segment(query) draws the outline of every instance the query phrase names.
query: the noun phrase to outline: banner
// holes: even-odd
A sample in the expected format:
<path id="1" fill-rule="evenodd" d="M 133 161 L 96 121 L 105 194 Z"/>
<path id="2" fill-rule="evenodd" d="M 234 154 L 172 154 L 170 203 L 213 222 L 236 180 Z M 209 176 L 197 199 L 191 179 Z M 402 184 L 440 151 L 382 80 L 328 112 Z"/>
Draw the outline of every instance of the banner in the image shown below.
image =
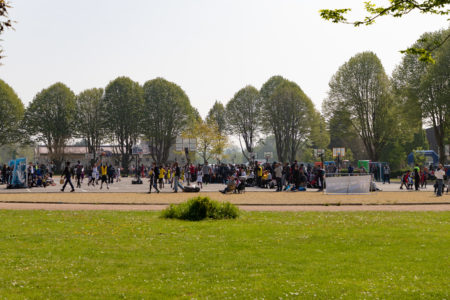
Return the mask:
<path id="1" fill-rule="evenodd" d="M 12 160 L 9 162 L 9 166 L 14 169 L 13 170 L 12 179 L 11 178 L 10 186 L 13 188 L 26 188 L 27 186 L 27 171 L 26 158 L 17 158 L 19 159 Z"/>
<path id="2" fill-rule="evenodd" d="M 363 175 L 359 176 L 353 176 L 331 177 L 326 177 L 326 187 L 325 192 L 328 194 L 366 194 L 370 193 L 370 188 L 372 176 L 370 175 Z"/>

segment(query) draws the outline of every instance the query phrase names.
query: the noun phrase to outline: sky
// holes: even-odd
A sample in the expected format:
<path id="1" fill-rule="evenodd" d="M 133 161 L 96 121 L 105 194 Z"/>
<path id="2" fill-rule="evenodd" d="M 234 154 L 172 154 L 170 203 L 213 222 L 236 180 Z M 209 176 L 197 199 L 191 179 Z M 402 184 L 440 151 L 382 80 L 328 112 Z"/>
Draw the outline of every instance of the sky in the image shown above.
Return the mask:
<path id="1" fill-rule="evenodd" d="M 280 75 L 297 83 L 320 110 L 322 101 L 326 98 L 329 80 L 339 67 L 356 54 L 363 51 L 372 51 L 377 54 L 389 75 L 400 62 L 402 56 L 399 51 L 406 48 L 416 41 L 422 33 L 447 28 L 449 24 L 447 17 L 412 14 L 402 18 L 384 18 L 371 25 L 356 28 L 350 25 L 331 23 L 320 18 L 319 10 L 323 8 L 353 8 L 353 17 L 363 17 L 363 1 L 309 0 L 142 0 L 80 0 L 76 1 L 60 0 L 11 0 L 10 16 L 16 21 L 15 30 L 3 33 L 1 44 L 7 57 L 3 59 L 0 68 L 0 78 L 12 86 L 26 106 L 38 92 L 56 82 L 63 82 L 77 93 L 89 88 L 106 86 L 110 81 L 119 76 L 127 76 L 141 84 L 157 77 L 162 77 L 179 85 L 188 95 L 192 104 L 204 118 L 215 101 L 228 102 L 238 90 L 250 84 L 259 89 L 272 75 Z"/>

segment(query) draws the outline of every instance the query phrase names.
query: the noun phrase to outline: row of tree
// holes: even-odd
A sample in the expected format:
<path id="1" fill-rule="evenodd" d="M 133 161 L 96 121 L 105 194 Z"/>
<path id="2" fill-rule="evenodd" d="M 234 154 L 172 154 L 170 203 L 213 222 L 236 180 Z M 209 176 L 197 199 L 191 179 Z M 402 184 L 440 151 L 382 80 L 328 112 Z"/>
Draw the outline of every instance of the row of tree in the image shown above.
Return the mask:
<path id="1" fill-rule="evenodd" d="M 109 83 L 105 90 L 96 88 L 83 91 L 79 95 L 75 95 L 67 86 L 61 83 L 57 83 L 39 92 L 25 111 L 22 103 L 13 90 L 2 81 L 0 86 L 1 92 L 9 95 L 0 95 L 2 108 L 1 117 L 0 137 L 3 143 L 17 142 L 21 139 L 30 138 L 47 146 L 51 157 L 58 163 L 64 159 L 64 147 L 74 138 L 84 139 L 89 152 L 95 155 L 102 143 L 110 143 L 117 146 L 116 148 L 122 159 L 122 165 L 126 170 L 131 159 L 133 145 L 137 144 L 140 139 L 146 139 L 149 143 L 154 161 L 165 162 L 169 154 L 169 149 L 190 121 L 199 118 L 198 113 L 190 104 L 189 98 L 179 86 L 160 78 L 148 81 L 142 86 L 126 77 L 119 77 Z"/>
<path id="2" fill-rule="evenodd" d="M 421 147 L 427 149 L 427 144 L 423 128 L 424 124 L 432 125 L 439 148 L 441 163 L 445 160 L 444 144 L 449 142 L 450 91 L 449 86 L 450 44 L 446 43 L 436 51 L 434 64 L 418 61 L 413 55 L 406 55 L 391 77 L 387 76 L 378 57 L 372 51 L 357 54 L 339 68 L 330 81 L 328 96 L 322 107 L 323 115 L 316 110 L 312 102 L 297 84 L 280 76 L 272 76 L 258 91 L 255 87 L 247 86 L 238 91 L 226 105 L 216 101 L 204 121 L 192 106 L 185 92 L 177 85 L 162 78 L 158 78 L 145 82 L 142 86 L 126 77 L 119 77 L 109 83 L 105 89 L 88 89 L 76 96 L 65 84 L 57 83 L 38 93 L 26 109 L 13 90 L 4 82 L 0 80 L 0 144 L 8 144 L 31 139 L 46 145 L 52 158 L 56 161 L 62 161 L 64 147 L 75 138 L 84 140 L 90 153 L 96 153 L 102 143 L 114 144 L 122 159 L 122 166 L 126 169 L 131 159 L 132 149 L 140 139 L 148 141 L 154 161 L 165 163 L 178 136 L 195 137 L 198 141 L 198 152 L 204 161 L 210 159 L 221 160 L 229 141 L 228 136 L 233 135 L 238 138 L 243 157 L 250 161 L 262 138 L 269 136 L 275 145 L 277 159 L 284 162 L 301 158 L 311 159 L 312 148 L 346 147 L 351 157 L 356 158 L 388 161 L 396 168 L 411 150 Z M 422 43 L 440 39 L 450 31 L 444 30 L 423 36 L 414 46 L 425 47 Z"/>
<path id="3" fill-rule="evenodd" d="M 340 67 L 329 83 L 330 88 L 328 98 L 324 101 L 322 110 L 328 122 L 331 139 L 330 147 L 347 147 L 352 149 L 360 158 L 365 156 L 374 161 L 389 161 L 397 167 L 412 150 L 419 148 L 427 149 L 428 145 L 423 127 L 428 126 L 433 128 L 440 155 L 440 160 L 442 164 L 446 160 L 444 145 L 450 143 L 449 133 L 450 125 L 450 44 L 446 43 L 435 52 L 435 63 L 424 62 L 420 61 L 413 55 L 404 56 L 400 65 L 395 69 L 391 78 L 387 76 L 379 59 L 374 53 L 368 52 L 357 54 Z M 421 44 L 425 40 L 430 43 L 441 40 L 443 36 L 448 36 L 450 29 L 426 34 L 412 47 L 428 47 Z"/>

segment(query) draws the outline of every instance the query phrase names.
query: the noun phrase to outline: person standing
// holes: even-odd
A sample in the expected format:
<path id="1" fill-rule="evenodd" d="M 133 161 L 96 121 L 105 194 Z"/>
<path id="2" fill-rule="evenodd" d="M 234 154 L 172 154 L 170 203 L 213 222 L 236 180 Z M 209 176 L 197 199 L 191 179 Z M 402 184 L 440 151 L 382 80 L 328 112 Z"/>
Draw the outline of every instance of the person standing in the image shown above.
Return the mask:
<path id="1" fill-rule="evenodd" d="M 275 165 L 274 172 L 275 176 L 277 185 L 277 192 L 281 192 L 282 190 L 282 184 L 283 168 L 280 163 L 278 163 Z"/>
<path id="2" fill-rule="evenodd" d="M 101 184 L 100 189 L 102 189 L 103 185 L 103 183 L 107 183 L 106 184 L 108 190 L 109 188 L 107 177 L 107 171 L 108 169 L 106 163 L 104 166 L 103 162 L 100 167 L 101 175 Z"/>
<path id="3" fill-rule="evenodd" d="M 442 164 L 439 164 L 439 166 L 437 170 L 435 171 L 434 176 L 436 177 L 437 191 L 437 196 L 442 196 L 443 190 L 444 177 L 445 173 Z"/>
<path id="4" fill-rule="evenodd" d="M 384 176 L 383 177 L 383 183 L 384 185 L 387 181 L 389 185 L 390 183 L 390 170 L 389 165 L 386 164 L 383 169 Z"/>
<path id="5" fill-rule="evenodd" d="M 203 175 L 202 177 L 203 174 L 201 169 L 199 166 L 197 174 L 197 178 L 196 178 L 198 186 L 200 186 L 200 188 L 203 188 L 202 183 L 203 178 L 202 180 Z"/>
<path id="6" fill-rule="evenodd" d="M 65 181 L 63 186 L 61 190 L 63 193 L 68 182 L 70 184 L 71 188 L 71 192 L 74 192 L 75 190 L 73 185 L 71 181 L 71 177 L 72 177 L 70 166 L 70 162 L 66 162 L 66 166 L 60 178 L 65 177 Z"/>
<path id="7" fill-rule="evenodd" d="M 419 190 L 420 178 L 420 169 L 418 165 L 416 165 L 414 169 L 414 182 L 415 190 L 417 191 Z"/>
<path id="8" fill-rule="evenodd" d="M 206 185 L 210 182 L 210 170 L 211 170 L 210 166 L 209 166 L 207 161 L 206 161 L 202 168 L 202 170 L 204 181 Z"/>

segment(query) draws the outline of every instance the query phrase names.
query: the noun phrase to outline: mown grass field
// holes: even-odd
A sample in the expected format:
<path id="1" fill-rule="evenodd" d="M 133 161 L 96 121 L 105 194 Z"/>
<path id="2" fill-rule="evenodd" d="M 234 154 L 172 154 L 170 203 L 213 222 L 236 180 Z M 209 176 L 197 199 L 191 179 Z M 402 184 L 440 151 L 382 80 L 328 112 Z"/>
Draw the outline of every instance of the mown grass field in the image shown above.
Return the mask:
<path id="1" fill-rule="evenodd" d="M 160 219 L 157 212 L 69 211 L 0 211 L 0 299 L 44 298 L 57 299 L 79 299 L 100 298 L 104 299 L 227 298 L 264 298 L 268 299 L 305 298 L 331 299 L 388 298 L 394 299 L 415 298 L 450 299 L 450 212 L 407 212 L 291 213 L 259 212 L 245 213 L 237 220 L 191 222 Z"/>

